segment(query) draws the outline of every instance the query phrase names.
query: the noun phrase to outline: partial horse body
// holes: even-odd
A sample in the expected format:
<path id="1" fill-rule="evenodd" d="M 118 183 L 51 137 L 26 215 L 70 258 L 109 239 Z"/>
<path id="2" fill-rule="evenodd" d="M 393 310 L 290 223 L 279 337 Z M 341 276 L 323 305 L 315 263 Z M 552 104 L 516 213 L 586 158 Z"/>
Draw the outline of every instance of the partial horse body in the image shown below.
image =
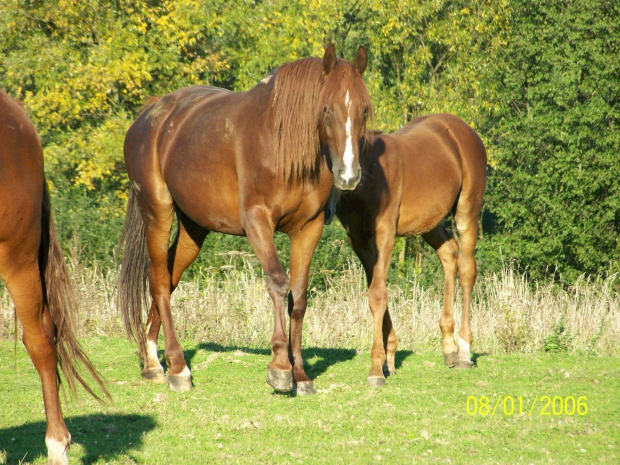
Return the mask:
<path id="1" fill-rule="evenodd" d="M 101 378 L 78 344 L 74 330 L 77 308 L 67 270 L 56 236 L 52 220 L 49 197 L 44 177 L 42 147 L 34 126 L 19 103 L 0 90 L 0 274 L 14 303 L 17 317 L 23 326 L 23 341 L 41 380 L 47 423 L 46 440 L 49 464 L 66 464 L 70 436 L 63 419 L 59 399 L 59 380 L 57 366 L 61 368 L 71 391 L 75 391 L 75 379 L 90 393 L 94 395 L 78 371 L 78 361 L 85 366 L 102 389 L 107 394 Z"/>
<path id="2" fill-rule="evenodd" d="M 274 303 L 273 360 L 268 364 L 267 381 L 277 391 L 290 391 L 296 381 L 298 394 L 315 392 L 312 383 L 304 372 L 301 345 L 302 322 L 306 307 L 309 264 L 324 225 L 324 207 L 333 186 L 346 190 L 355 188 L 360 178 L 358 142 L 364 135 L 366 118 L 371 112 L 370 99 L 361 77 L 367 62 L 366 51 L 360 46 L 353 63 L 336 58 L 334 47 L 330 45 L 322 58 L 309 58 L 282 65 L 249 91 L 239 93 L 206 86 L 194 86 L 168 94 L 148 107 L 133 124 L 126 135 L 124 151 L 131 189 L 122 243 L 125 247 L 119 282 L 119 305 L 124 315 L 127 329 L 139 342 L 144 362 L 143 377 L 156 382 L 167 382 L 172 389 L 182 391 L 191 389 L 191 376 L 175 333 L 170 308 L 170 295 L 177 285 L 184 270 L 195 259 L 209 231 L 247 236 L 265 272 L 267 289 Z M 277 255 L 272 236 L 277 229 L 290 237 L 290 283 Z M 164 331 L 167 378 L 158 357 L 157 343 L 160 325 Z M 142 321 L 147 277 L 152 300 L 145 331 Z M 175 211 L 178 219 L 178 232 L 169 248 L 170 231 Z M 289 287 L 290 343 L 285 330 L 285 312 Z"/>
<path id="3" fill-rule="evenodd" d="M 445 365 L 467 368 L 472 366 L 470 350 L 472 339 L 470 324 L 471 295 L 476 276 L 474 253 L 478 230 L 478 217 L 482 206 L 486 175 L 486 151 L 478 134 L 459 118 L 446 113 L 417 118 L 393 134 L 375 133 L 362 142 L 360 160 L 364 177 L 355 191 L 342 193 L 335 212 L 346 230 L 353 249 L 361 261 L 365 271 L 369 288 L 368 297 L 374 323 L 374 337 L 371 355 L 372 366 L 368 377 L 369 385 L 380 386 L 385 384 L 384 371 L 394 373 L 397 341 L 387 306 L 387 277 L 395 236 L 422 235 L 423 239 L 436 250 L 444 270 L 445 282 L 443 310 L 440 321 L 440 327 L 443 334 L 443 352 Z M 454 336 L 453 305 L 457 273 L 462 291 L 463 310 L 458 342 Z M 459 242 L 447 231 L 442 222 L 451 211 L 454 216 Z"/>

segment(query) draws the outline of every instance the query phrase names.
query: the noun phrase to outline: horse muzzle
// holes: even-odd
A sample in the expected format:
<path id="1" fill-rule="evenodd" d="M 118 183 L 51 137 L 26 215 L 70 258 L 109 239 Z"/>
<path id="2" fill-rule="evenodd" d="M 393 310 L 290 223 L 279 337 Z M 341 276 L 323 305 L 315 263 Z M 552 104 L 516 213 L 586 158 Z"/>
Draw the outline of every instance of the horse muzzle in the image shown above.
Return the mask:
<path id="1" fill-rule="evenodd" d="M 342 190 L 354 190 L 359 183 L 360 182 L 362 173 L 360 168 L 358 168 L 357 171 L 350 175 L 347 174 L 344 169 L 339 169 L 337 173 L 334 176 L 334 183 L 336 187 Z"/>

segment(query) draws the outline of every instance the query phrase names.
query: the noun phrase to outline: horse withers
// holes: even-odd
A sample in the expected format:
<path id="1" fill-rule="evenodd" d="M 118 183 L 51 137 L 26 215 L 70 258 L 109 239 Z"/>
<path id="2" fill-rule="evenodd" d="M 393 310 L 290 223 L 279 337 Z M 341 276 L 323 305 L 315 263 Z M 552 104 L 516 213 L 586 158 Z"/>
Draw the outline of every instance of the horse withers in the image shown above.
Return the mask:
<path id="1" fill-rule="evenodd" d="M 336 214 L 346 230 L 353 249 L 362 262 L 369 287 L 368 297 L 374 323 L 374 337 L 371 354 L 372 365 L 368 378 L 369 385 L 380 386 L 385 384 L 384 361 L 386 372 L 394 373 L 397 341 L 387 306 L 387 277 L 395 236 L 422 235 L 423 239 L 436 250 L 444 270 L 445 278 L 444 300 L 440 326 L 443 336 L 443 351 L 445 365 L 467 368 L 472 366 L 470 349 L 472 342 L 470 319 L 471 295 L 476 276 L 474 252 L 478 230 L 478 220 L 483 200 L 487 165 L 486 150 L 480 138 L 472 128 L 459 118 L 447 113 L 417 118 L 393 134 L 374 133 L 361 143 L 360 161 L 364 175 L 362 181 L 355 191 L 342 193 L 336 207 Z M 463 311 L 458 341 L 454 336 L 453 305 L 457 273 L 462 291 Z M 459 241 L 441 224 L 449 213 L 453 214 Z"/>
<path id="2" fill-rule="evenodd" d="M 337 58 L 334 47 L 330 45 L 322 58 L 308 58 L 282 65 L 247 92 L 235 92 L 207 86 L 194 86 L 178 90 L 155 101 L 137 118 L 126 135 L 124 147 L 125 159 L 131 187 L 123 236 L 124 252 L 119 281 L 119 306 L 124 316 L 128 332 L 138 339 L 144 363 L 143 377 L 156 382 L 167 382 L 174 391 L 191 390 L 191 376 L 175 333 L 170 308 L 170 296 L 185 269 L 195 259 L 209 231 L 247 236 L 265 273 L 267 288 L 274 305 L 274 329 L 271 344 L 274 359 L 268 364 L 267 381 L 276 391 L 291 391 L 295 380 L 298 394 L 314 393 L 313 384 L 304 372 L 301 345 L 302 322 L 306 307 L 309 265 L 324 225 L 324 208 L 333 185 L 342 190 L 353 190 L 361 177 L 358 142 L 365 134 L 366 120 L 372 111 L 370 99 L 362 78 L 367 62 L 366 50 L 360 46 L 353 63 Z M 273 238 L 275 230 L 284 231 L 290 238 L 290 282 L 279 260 Z M 158 358 L 157 343 L 160 325 L 164 330 L 167 377 Z M 147 278 L 152 301 L 145 329 L 142 320 Z M 169 248 L 170 230 L 175 212 L 178 220 L 178 230 L 173 243 Z M 287 306 L 290 317 L 290 342 L 285 330 L 285 310 Z"/>
<path id="3" fill-rule="evenodd" d="M 75 391 L 75 381 L 80 382 L 90 394 L 94 395 L 78 370 L 78 362 L 84 365 L 107 396 L 102 379 L 84 353 L 75 337 L 75 320 L 77 316 L 77 307 L 66 267 L 55 232 L 51 214 L 50 201 L 44 177 L 42 146 L 34 126 L 18 102 L 0 90 L 0 275 L 14 303 L 17 317 L 23 326 L 23 342 L 41 379 L 47 424 L 46 440 L 49 464 L 67 464 L 67 451 L 71 437 L 65 424 L 60 407 L 58 367 L 60 367 L 71 391 Z"/>

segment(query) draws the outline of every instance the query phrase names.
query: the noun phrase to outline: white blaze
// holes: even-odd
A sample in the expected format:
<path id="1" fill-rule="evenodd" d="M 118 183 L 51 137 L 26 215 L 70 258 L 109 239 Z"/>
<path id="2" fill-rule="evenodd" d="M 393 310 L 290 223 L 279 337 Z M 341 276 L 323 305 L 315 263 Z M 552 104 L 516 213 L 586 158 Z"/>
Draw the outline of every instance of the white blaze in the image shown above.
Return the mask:
<path id="1" fill-rule="evenodd" d="M 345 98 L 345 105 L 347 109 L 347 119 L 345 127 L 346 133 L 346 141 L 345 148 L 343 156 L 344 172 L 342 175 L 343 180 L 347 182 L 355 176 L 353 172 L 353 163 L 354 159 L 353 144 L 351 129 L 351 118 L 350 109 L 351 105 L 349 97 L 349 92 L 347 91 Z"/>

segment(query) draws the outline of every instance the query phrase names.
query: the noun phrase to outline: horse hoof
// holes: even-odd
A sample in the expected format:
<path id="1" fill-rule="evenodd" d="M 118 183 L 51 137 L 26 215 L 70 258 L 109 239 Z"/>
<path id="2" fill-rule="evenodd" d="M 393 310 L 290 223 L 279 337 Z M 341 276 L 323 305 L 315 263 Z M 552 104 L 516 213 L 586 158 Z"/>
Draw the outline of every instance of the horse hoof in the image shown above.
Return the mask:
<path id="1" fill-rule="evenodd" d="M 366 379 L 368 380 L 368 384 L 373 387 L 381 387 L 385 386 L 386 380 L 385 382 L 385 377 L 381 376 L 370 376 Z"/>
<path id="2" fill-rule="evenodd" d="M 455 365 L 455 368 L 458 369 L 469 369 L 473 367 L 473 363 L 469 360 L 458 360 Z"/>
<path id="3" fill-rule="evenodd" d="M 444 354 L 444 360 L 445 366 L 449 367 L 450 368 L 455 366 L 457 362 L 458 352 L 459 351 L 455 351 L 455 352 L 448 354 Z"/>
<path id="4" fill-rule="evenodd" d="M 296 394 L 299 396 L 312 395 L 316 394 L 316 391 L 313 385 L 313 381 L 307 381 L 303 382 L 299 382 L 297 383 Z"/>
<path id="5" fill-rule="evenodd" d="M 142 373 L 142 378 L 150 381 L 155 384 L 161 384 L 166 383 L 166 378 L 164 372 L 162 368 L 156 368 L 154 369 L 144 370 Z"/>
<path id="6" fill-rule="evenodd" d="M 168 375 L 167 378 L 168 384 L 171 390 L 177 392 L 184 392 L 191 391 L 192 387 L 191 379 L 191 375 Z"/>
<path id="7" fill-rule="evenodd" d="M 293 379 L 292 370 L 276 370 L 268 368 L 267 373 L 266 382 L 275 390 L 279 392 L 288 392 L 293 390 Z"/>

